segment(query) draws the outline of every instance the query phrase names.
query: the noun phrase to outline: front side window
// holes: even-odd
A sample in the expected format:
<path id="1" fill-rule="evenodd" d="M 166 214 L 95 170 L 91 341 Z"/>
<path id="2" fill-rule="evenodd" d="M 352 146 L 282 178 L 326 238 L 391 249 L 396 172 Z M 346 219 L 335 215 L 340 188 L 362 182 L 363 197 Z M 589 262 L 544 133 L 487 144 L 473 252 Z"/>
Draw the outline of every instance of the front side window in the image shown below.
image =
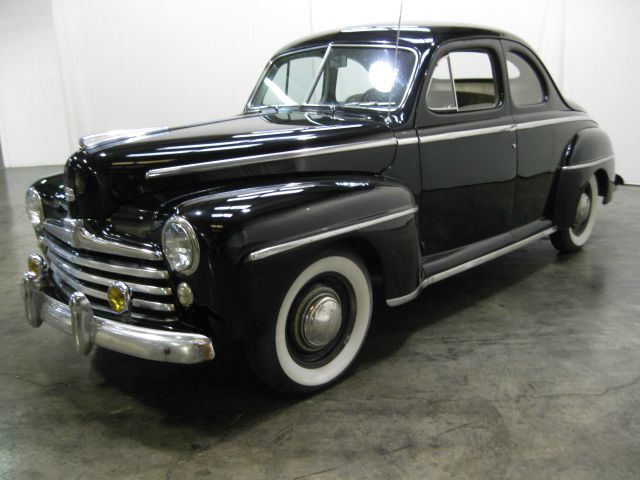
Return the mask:
<path id="1" fill-rule="evenodd" d="M 290 105 L 314 105 L 347 106 L 386 109 L 400 106 L 406 95 L 417 61 L 417 56 L 410 50 L 389 48 L 334 46 L 324 49 L 310 50 L 302 53 L 284 56 L 275 60 L 261 80 L 248 104 L 249 108 Z"/>
<path id="2" fill-rule="evenodd" d="M 488 109 L 493 108 L 498 105 L 498 98 L 496 82 L 496 76 L 490 56 L 487 52 L 479 51 L 457 51 L 449 54 L 439 60 L 433 72 L 427 93 L 427 105 L 430 110 L 442 113 L 459 112 Z"/>
<path id="3" fill-rule="evenodd" d="M 276 61 L 272 66 L 269 73 L 264 79 L 258 93 L 261 99 L 260 104 L 265 105 L 294 105 L 304 103 L 313 81 L 322 61 L 324 50 L 314 50 L 303 54 L 293 55 Z"/>
<path id="4" fill-rule="evenodd" d="M 540 104 L 545 100 L 544 90 L 538 75 L 529 62 L 519 55 L 512 52 L 508 52 L 506 57 L 509 86 L 512 101 L 517 106 L 526 106 Z"/>

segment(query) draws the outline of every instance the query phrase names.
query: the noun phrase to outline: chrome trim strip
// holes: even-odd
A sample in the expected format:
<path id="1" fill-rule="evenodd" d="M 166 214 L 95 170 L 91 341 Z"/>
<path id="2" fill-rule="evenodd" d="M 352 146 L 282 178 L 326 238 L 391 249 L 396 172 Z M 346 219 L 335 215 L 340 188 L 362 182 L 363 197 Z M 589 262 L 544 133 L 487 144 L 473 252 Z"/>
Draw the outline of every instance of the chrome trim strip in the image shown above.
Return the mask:
<path id="1" fill-rule="evenodd" d="M 108 278 L 99 276 L 76 269 L 65 263 L 63 259 L 59 257 L 51 250 L 49 259 L 51 264 L 54 264 L 58 269 L 62 269 L 67 274 L 76 279 L 83 280 L 101 285 L 109 286 L 114 282 L 119 280 L 116 278 Z M 146 294 L 166 296 L 172 294 L 172 289 L 168 288 L 141 284 L 128 281 L 125 283 L 130 287 L 132 291 Z"/>
<path id="2" fill-rule="evenodd" d="M 570 165 L 564 166 L 563 165 L 562 170 L 572 170 L 591 167 L 594 166 L 607 162 L 614 159 L 614 155 L 612 155 L 607 157 L 592 161 L 580 164 Z"/>
<path id="3" fill-rule="evenodd" d="M 584 115 L 574 115 L 572 116 L 568 116 L 548 119 L 528 122 L 518 124 L 518 130 L 521 130 L 546 126 L 570 122 L 579 121 L 590 121 L 596 123 L 593 119 L 588 116 Z"/>
<path id="4" fill-rule="evenodd" d="M 44 227 L 47 232 L 53 235 L 60 240 L 75 248 L 84 249 L 104 253 L 122 256 L 155 261 L 162 260 L 163 256 L 161 251 L 138 247 L 135 247 L 101 238 L 91 233 L 85 228 L 82 220 L 65 218 L 61 220 L 48 220 L 44 222 Z"/>
<path id="5" fill-rule="evenodd" d="M 248 257 L 249 261 L 253 261 L 258 260 L 312 243 L 341 235 L 354 231 L 364 229 L 379 224 L 414 214 L 418 211 L 418 207 L 407 209 L 352 225 L 323 232 L 280 244 L 258 250 L 251 253 Z"/>
<path id="6" fill-rule="evenodd" d="M 391 307 L 398 306 L 408 302 L 416 298 L 425 287 L 482 264 L 512 252 L 528 244 L 550 235 L 556 231 L 557 227 L 554 226 L 517 242 L 469 261 L 445 271 L 439 273 L 425 278 L 414 291 L 406 295 L 386 300 L 387 305 Z"/>
<path id="7" fill-rule="evenodd" d="M 89 336 L 88 340 L 93 344 L 118 352 L 146 359 L 181 364 L 193 364 L 211 360 L 216 356 L 210 337 L 198 334 L 151 329 L 127 324 L 95 316 L 91 312 L 86 319 Z M 20 282 L 26 317 L 34 319 L 32 326 L 39 326 L 43 321 L 66 334 L 78 336 L 73 326 L 71 310 L 69 306 L 45 294 L 27 273 Z"/>
<path id="8" fill-rule="evenodd" d="M 504 125 L 474 129 L 470 130 L 464 130 L 449 132 L 438 134 L 424 135 L 419 137 L 421 143 L 428 143 L 461 138 L 497 133 L 514 131 L 517 126 L 514 124 L 507 124 L 509 125 Z"/>
<path id="9" fill-rule="evenodd" d="M 86 286 L 79 282 L 62 270 L 56 265 L 52 263 L 52 272 L 64 282 L 72 288 L 85 294 L 91 297 L 106 301 L 108 301 L 107 292 L 98 290 Z M 168 303 L 164 303 L 138 299 L 134 298 L 132 301 L 132 306 L 156 311 L 167 312 L 171 312 L 175 311 L 175 305 Z"/>
<path id="10" fill-rule="evenodd" d="M 149 179 L 172 175 L 192 174 L 219 170 L 228 168 L 301 158 L 310 155 L 320 155 L 340 153 L 368 148 L 375 148 L 394 145 L 400 143 L 393 138 L 386 139 L 356 142 L 345 144 L 305 148 L 294 150 L 224 159 L 206 162 L 153 169 L 146 172 L 145 178 Z M 594 121 L 586 116 L 571 116 L 517 124 L 509 124 L 483 128 L 457 131 L 438 134 L 423 135 L 418 138 L 421 143 L 428 143 L 503 132 L 513 132 L 518 130 L 576 121 Z M 418 139 L 407 138 L 401 140 L 400 144 L 405 145 L 415 143 Z"/>
<path id="11" fill-rule="evenodd" d="M 584 115 L 574 115 L 543 120 L 527 122 L 515 124 L 507 124 L 493 127 L 489 127 L 456 131 L 439 134 L 431 134 L 421 135 L 419 139 L 421 143 L 428 143 L 488 134 L 504 132 L 515 132 L 519 130 L 523 130 L 540 127 L 570 122 L 583 121 L 591 121 L 595 123 L 595 121 L 589 117 Z M 408 138 L 403 144 L 409 144 L 415 142 L 416 140 L 410 142 Z"/>
<path id="12" fill-rule="evenodd" d="M 410 145 L 415 144 L 419 142 L 419 137 L 406 137 L 397 139 L 398 146 L 406 145 Z"/>
<path id="13" fill-rule="evenodd" d="M 57 255 L 74 264 L 85 267 L 112 273 L 130 276 L 152 279 L 166 279 L 170 277 L 168 271 L 155 269 L 151 267 L 134 267 L 117 264 L 112 264 L 90 259 L 65 250 L 61 248 L 48 238 L 44 238 L 44 242 L 46 247 Z"/>
<path id="14" fill-rule="evenodd" d="M 124 143 L 128 141 L 143 137 L 168 131 L 169 127 L 163 126 L 165 127 L 154 127 L 125 130 L 116 130 L 95 134 L 87 135 L 80 138 L 79 145 L 83 148 L 91 149 L 98 148 L 119 143 Z"/>
<path id="15" fill-rule="evenodd" d="M 364 141 L 335 145 L 303 148 L 289 151 L 255 155 L 217 160 L 213 161 L 168 167 L 159 168 L 150 170 L 145 174 L 146 179 L 158 178 L 163 176 L 189 174 L 214 171 L 232 167 L 238 167 L 278 161 L 288 160 L 300 158 L 312 155 L 323 155 L 332 154 L 364 149 L 378 148 L 388 146 L 395 146 L 397 143 L 394 137 L 390 137 L 384 139 Z"/>

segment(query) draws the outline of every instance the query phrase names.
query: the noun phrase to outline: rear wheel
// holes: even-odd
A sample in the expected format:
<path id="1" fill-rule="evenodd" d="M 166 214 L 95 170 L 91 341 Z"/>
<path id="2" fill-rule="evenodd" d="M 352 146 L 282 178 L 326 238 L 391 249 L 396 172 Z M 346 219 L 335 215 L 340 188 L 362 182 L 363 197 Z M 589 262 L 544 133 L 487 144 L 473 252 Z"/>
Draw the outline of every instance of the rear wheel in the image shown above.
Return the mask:
<path id="1" fill-rule="evenodd" d="M 364 341 L 369 327 L 372 309 L 372 295 L 370 280 L 366 267 L 359 258 L 349 252 L 338 252 L 320 258 L 312 263 L 299 274 L 284 296 L 278 314 L 245 342 L 246 353 L 255 372 L 267 383 L 279 390 L 290 394 L 310 392 L 325 387 L 339 379 L 347 370 L 356 357 Z"/>
<path id="2" fill-rule="evenodd" d="M 595 176 L 593 175 L 581 193 L 576 208 L 573 223 L 570 228 L 559 230 L 550 236 L 551 241 L 555 248 L 561 252 L 567 253 L 576 251 L 582 247 L 587 241 L 592 233 L 596 217 L 598 188 Z"/>

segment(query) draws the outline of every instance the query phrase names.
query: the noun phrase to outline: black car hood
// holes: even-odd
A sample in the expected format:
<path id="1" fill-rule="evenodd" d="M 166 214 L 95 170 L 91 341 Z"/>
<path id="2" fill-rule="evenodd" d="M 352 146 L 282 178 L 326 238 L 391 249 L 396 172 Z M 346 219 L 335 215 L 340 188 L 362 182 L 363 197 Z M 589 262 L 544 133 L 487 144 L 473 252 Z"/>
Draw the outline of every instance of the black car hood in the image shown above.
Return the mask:
<path id="1" fill-rule="evenodd" d="M 83 139 L 84 146 L 68 160 L 65 170 L 65 185 L 73 190 L 74 200 L 69 203 L 70 215 L 81 218 L 107 217 L 120 206 L 138 197 L 175 188 L 187 188 L 191 190 L 208 187 L 235 179 L 273 175 L 293 175 L 305 172 L 380 172 L 392 162 L 395 149 L 394 136 L 383 121 L 362 115 L 337 114 L 333 112 L 292 110 L 285 112 L 247 114 L 213 122 L 173 128 L 157 129 L 98 135 Z M 378 148 L 348 148 L 342 153 L 338 147 L 373 141 Z"/>

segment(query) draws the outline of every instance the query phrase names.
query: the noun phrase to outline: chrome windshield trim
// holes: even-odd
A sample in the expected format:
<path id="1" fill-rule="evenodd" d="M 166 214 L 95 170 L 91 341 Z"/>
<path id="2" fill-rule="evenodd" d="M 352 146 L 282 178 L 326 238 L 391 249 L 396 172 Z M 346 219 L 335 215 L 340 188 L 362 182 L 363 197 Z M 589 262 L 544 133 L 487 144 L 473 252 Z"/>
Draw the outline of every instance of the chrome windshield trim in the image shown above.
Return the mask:
<path id="1" fill-rule="evenodd" d="M 86 286 L 79 282 L 52 263 L 52 269 L 55 275 L 72 288 L 85 294 L 90 297 L 96 298 L 101 300 L 108 301 L 107 292 L 98 290 Z M 149 301 L 134 298 L 132 301 L 132 306 L 162 312 L 171 312 L 175 311 L 175 307 L 173 304 Z"/>
<path id="2" fill-rule="evenodd" d="M 561 170 L 572 170 L 586 168 L 596 166 L 600 164 L 605 163 L 616 158 L 613 155 L 596 160 L 580 164 L 571 165 L 563 166 Z"/>
<path id="3" fill-rule="evenodd" d="M 388 146 L 395 146 L 397 143 L 395 137 L 390 137 L 384 139 L 363 141 L 344 144 L 326 146 L 312 147 L 273 153 L 253 155 L 241 157 L 223 159 L 206 162 L 153 169 L 148 171 L 145 175 L 146 179 L 151 179 L 166 176 L 198 173 L 214 171 L 234 167 L 240 167 L 250 165 L 295 159 L 313 155 L 323 155 L 332 154 L 364 149 L 378 148 Z"/>
<path id="4" fill-rule="evenodd" d="M 322 73 L 327 60 L 330 54 L 332 47 L 330 43 L 326 49 L 317 72 L 315 74 L 310 87 L 309 91 L 305 97 L 304 104 L 308 104 L 311 98 Z M 289 62 L 287 69 L 287 78 L 289 73 L 289 67 L 291 63 Z"/>
<path id="5" fill-rule="evenodd" d="M 512 252 L 524 246 L 540 239 L 548 236 L 557 231 L 557 227 L 554 226 L 517 242 L 469 261 L 445 271 L 435 274 L 424 279 L 416 289 L 407 295 L 386 300 L 387 305 L 391 307 L 398 306 L 408 302 L 416 298 L 425 287 L 475 267 Z"/>
<path id="6" fill-rule="evenodd" d="M 254 111 L 260 107 L 266 108 L 271 106 L 252 106 L 251 103 L 259 87 L 265 79 L 270 68 L 274 62 L 284 57 L 299 54 L 306 51 L 325 49 L 325 52 L 317 73 L 318 78 L 314 77 L 313 85 L 315 86 L 324 66 L 327 57 L 330 50 L 334 48 L 379 48 L 395 50 L 395 44 L 379 43 L 375 44 L 361 43 L 331 42 L 326 45 L 309 47 L 296 50 L 290 50 L 279 54 L 272 58 L 267 64 L 253 90 L 245 106 L 245 111 Z M 403 107 L 409 94 L 417 74 L 420 56 L 414 48 L 404 45 L 398 46 L 398 50 L 408 51 L 414 55 L 414 63 L 412 71 L 408 78 L 407 84 L 402 98 L 398 105 L 392 108 L 391 112 L 395 112 Z M 368 109 L 378 111 L 388 111 L 389 107 L 378 106 L 380 107 L 361 106 L 358 108 Z M 308 98 L 305 98 L 305 102 L 302 106 L 307 105 Z M 313 88 L 310 93 L 307 97 L 310 97 L 313 92 Z M 331 106 L 322 104 L 322 106 Z"/>
<path id="7" fill-rule="evenodd" d="M 256 112 L 261 106 L 250 106 L 251 101 L 255 95 L 259 87 L 263 81 L 269 69 L 277 59 L 287 55 L 292 55 L 298 53 L 302 53 L 306 51 L 319 50 L 326 50 L 328 45 L 316 45 L 318 46 L 307 47 L 294 50 L 290 50 L 277 55 L 271 58 L 267 63 L 261 73 L 258 81 L 254 86 L 244 108 L 244 112 Z M 266 106 L 262 106 L 262 108 L 266 108 Z"/>
<path id="8" fill-rule="evenodd" d="M 149 279 L 165 279 L 169 278 L 169 273 L 165 270 L 161 270 L 150 267 L 137 267 L 107 263 L 87 258 L 63 249 L 48 238 L 45 237 L 44 242 L 46 247 L 59 256 L 70 262 L 80 266 L 111 273 Z"/>
<path id="9" fill-rule="evenodd" d="M 100 285 L 109 286 L 119 278 L 108 278 L 89 273 L 79 270 L 64 262 L 64 259 L 56 255 L 54 251 L 50 251 L 49 256 L 50 264 L 54 265 L 56 268 L 61 269 L 67 274 L 76 279 L 86 281 Z M 126 281 L 127 284 L 133 292 L 137 292 L 152 295 L 168 296 L 172 294 L 172 289 L 170 288 L 147 285 Z"/>
<path id="10" fill-rule="evenodd" d="M 262 259 L 312 243 L 320 241 L 348 233 L 354 231 L 365 229 L 369 227 L 404 217 L 413 216 L 418 210 L 417 206 L 412 208 L 385 215 L 344 227 L 334 229 L 311 235 L 291 241 L 260 249 L 250 253 L 248 257 L 249 261 L 254 261 Z"/>
<path id="11" fill-rule="evenodd" d="M 515 132 L 519 130 L 523 130 L 570 122 L 585 121 L 590 121 L 595 123 L 595 121 L 589 117 L 584 115 L 567 116 L 550 119 L 512 124 L 506 124 L 493 127 L 487 127 L 462 130 L 437 134 L 428 134 L 420 135 L 419 139 L 420 143 L 427 143 L 443 141 L 475 136 L 504 132 Z M 419 141 L 412 139 L 403 139 L 402 144 L 410 144 Z"/>
<path id="12" fill-rule="evenodd" d="M 65 218 L 61 220 L 47 220 L 44 224 L 44 229 L 49 233 L 62 241 L 75 248 L 84 249 L 97 252 L 135 258 L 155 261 L 162 260 L 163 256 L 161 250 L 153 250 L 148 248 L 136 247 L 101 238 L 93 234 L 86 229 L 82 220 L 78 219 L 73 219 Z"/>

